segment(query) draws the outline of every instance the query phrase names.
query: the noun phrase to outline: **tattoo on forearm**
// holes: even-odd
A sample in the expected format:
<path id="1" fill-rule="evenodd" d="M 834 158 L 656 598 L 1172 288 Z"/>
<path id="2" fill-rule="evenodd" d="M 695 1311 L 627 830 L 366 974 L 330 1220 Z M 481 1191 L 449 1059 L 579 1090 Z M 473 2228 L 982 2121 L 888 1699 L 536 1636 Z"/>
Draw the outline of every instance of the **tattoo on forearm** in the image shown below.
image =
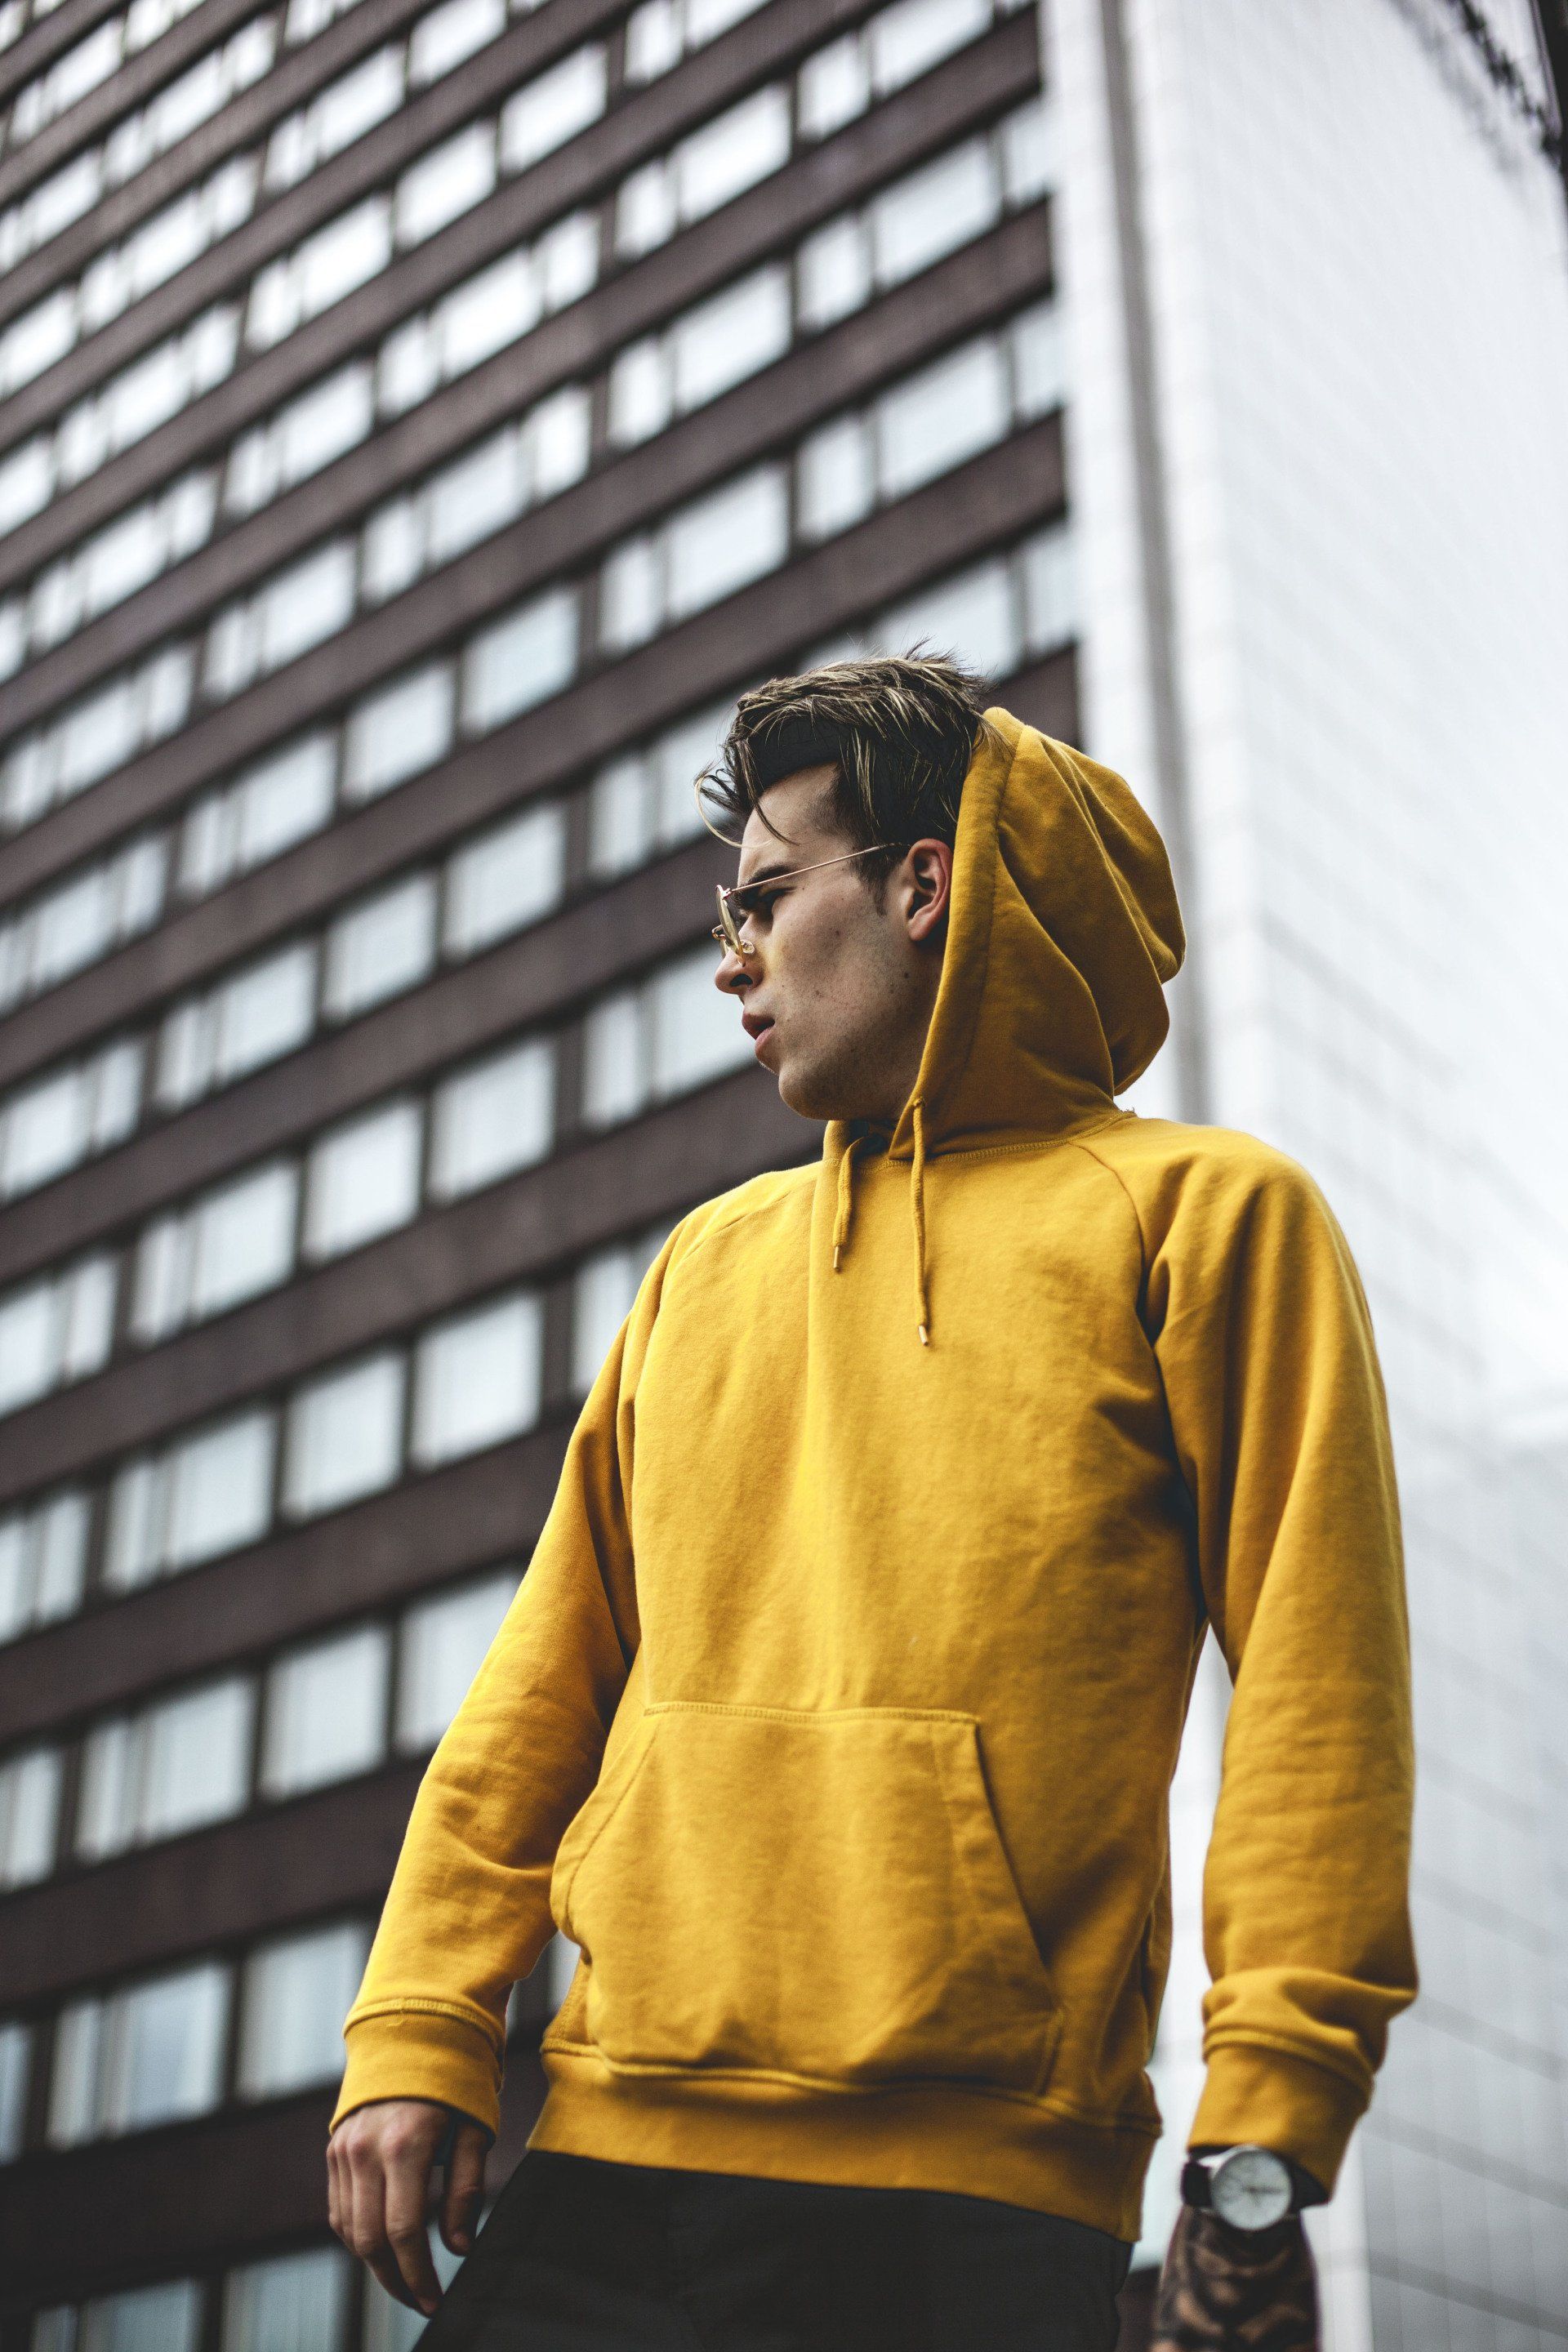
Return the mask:
<path id="1" fill-rule="evenodd" d="M 1311 2255 L 1300 2220 L 1290 2219 L 1268 2231 L 1248 2234 L 1232 2230 L 1211 2214 L 1184 2208 L 1173 2234 L 1156 2304 L 1152 2352 L 1318 2352 L 1320 2342 L 1316 2279 Z"/>

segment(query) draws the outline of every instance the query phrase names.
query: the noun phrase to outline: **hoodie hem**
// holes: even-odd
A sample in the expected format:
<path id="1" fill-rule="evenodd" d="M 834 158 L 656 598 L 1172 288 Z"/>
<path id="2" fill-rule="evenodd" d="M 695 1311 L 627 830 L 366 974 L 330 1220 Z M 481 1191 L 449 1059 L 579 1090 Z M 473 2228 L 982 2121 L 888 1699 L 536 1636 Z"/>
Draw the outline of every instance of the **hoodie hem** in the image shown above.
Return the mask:
<path id="1" fill-rule="evenodd" d="M 1083 2124 L 1031 2100 L 991 2096 L 956 2085 L 895 2086 L 877 2091 L 816 2092 L 767 2079 L 726 2078 L 718 2084 L 693 2074 L 627 2074 L 615 2071 L 597 2053 L 546 2048 L 542 2053 L 550 2088 L 529 2147 L 625 2164 L 840 2186 L 925 2190 L 976 2197 L 1082 2222 L 1131 2244 L 1140 2235 L 1142 2183 L 1154 2140 L 1148 2126 Z"/>

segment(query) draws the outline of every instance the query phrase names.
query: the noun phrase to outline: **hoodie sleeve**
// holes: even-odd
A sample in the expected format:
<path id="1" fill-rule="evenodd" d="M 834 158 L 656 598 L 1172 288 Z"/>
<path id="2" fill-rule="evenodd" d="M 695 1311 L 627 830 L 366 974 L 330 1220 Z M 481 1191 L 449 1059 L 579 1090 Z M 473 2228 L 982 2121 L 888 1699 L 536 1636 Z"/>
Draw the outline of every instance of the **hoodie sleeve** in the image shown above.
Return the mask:
<path id="1" fill-rule="evenodd" d="M 1297 1165 L 1243 1139 L 1219 1139 L 1213 1162 L 1188 1166 L 1149 1270 L 1148 1304 L 1179 1458 L 1195 1513 L 1198 1566 L 1209 1615 L 1234 1683 L 1203 1901 L 1210 1986 L 1204 2005 L 1206 2083 L 1191 2136 L 1195 2147 L 1254 2140 L 1289 2156 L 1331 2189 L 1351 2129 L 1367 2104 L 1392 2018 L 1413 1999 L 1416 1982 L 1406 1903 L 1414 1761 L 1399 1516 L 1385 1404 L 1365 1299 L 1343 1235 L 1315 1186 Z"/>
<path id="2" fill-rule="evenodd" d="M 513 1984 L 531 1971 L 552 1934 L 549 1884 L 562 1833 L 595 1785 L 607 1734 L 636 1659 L 639 1635 L 629 1520 L 636 1383 L 674 1236 L 654 1266 L 601 1371 L 570 1443 L 555 1499 L 521 1587 L 462 1706 L 437 1748 L 421 1784 L 361 1989 L 346 2022 L 347 2065 L 333 2125 L 356 2106 L 393 2097 L 424 2098 L 449 2105 L 497 2130 L 507 2002 Z"/>

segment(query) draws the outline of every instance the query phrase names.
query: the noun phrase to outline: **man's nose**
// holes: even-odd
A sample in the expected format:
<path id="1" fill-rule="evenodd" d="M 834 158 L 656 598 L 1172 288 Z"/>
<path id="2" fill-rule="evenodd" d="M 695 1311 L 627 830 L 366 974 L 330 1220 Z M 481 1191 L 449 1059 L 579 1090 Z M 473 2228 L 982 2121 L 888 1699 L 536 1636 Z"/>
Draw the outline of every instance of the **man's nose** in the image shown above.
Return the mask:
<path id="1" fill-rule="evenodd" d="M 744 961 L 734 954 L 732 950 L 725 949 L 714 976 L 714 985 L 723 993 L 739 993 L 752 984 L 752 977 Z"/>

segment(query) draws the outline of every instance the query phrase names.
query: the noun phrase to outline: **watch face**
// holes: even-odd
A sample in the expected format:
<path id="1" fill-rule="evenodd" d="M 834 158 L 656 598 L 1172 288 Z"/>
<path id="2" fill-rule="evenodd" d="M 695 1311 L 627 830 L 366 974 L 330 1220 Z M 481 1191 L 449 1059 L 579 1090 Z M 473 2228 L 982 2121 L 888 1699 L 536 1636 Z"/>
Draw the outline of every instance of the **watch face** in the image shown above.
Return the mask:
<path id="1" fill-rule="evenodd" d="M 1217 2216 L 1231 2226 L 1245 2231 L 1258 2231 L 1274 2225 L 1290 2211 L 1292 2201 L 1292 2179 L 1285 2162 L 1271 2151 L 1259 2147 L 1240 2147 L 1224 2158 L 1215 2167 L 1211 2177 L 1211 2204 Z"/>

